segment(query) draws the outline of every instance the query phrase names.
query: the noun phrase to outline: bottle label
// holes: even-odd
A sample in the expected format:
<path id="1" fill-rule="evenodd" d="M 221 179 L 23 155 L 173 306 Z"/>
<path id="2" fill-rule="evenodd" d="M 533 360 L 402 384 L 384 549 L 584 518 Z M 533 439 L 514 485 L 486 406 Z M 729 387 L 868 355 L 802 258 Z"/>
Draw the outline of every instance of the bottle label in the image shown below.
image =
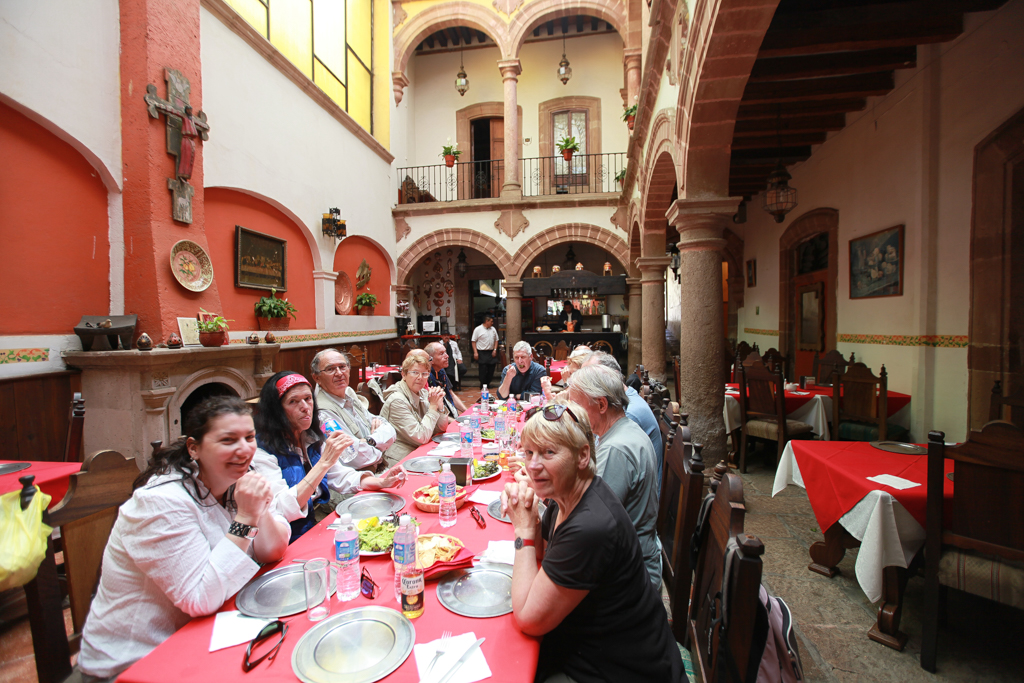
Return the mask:
<path id="1" fill-rule="evenodd" d="M 463 429 L 460 434 L 461 438 L 461 443 L 464 444 L 472 445 L 473 439 L 474 434 L 472 429 Z"/>
<path id="2" fill-rule="evenodd" d="M 424 590 L 425 581 L 424 576 L 422 571 L 417 570 L 403 573 L 401 579 L 401 583 L 403 599 L 407 596 L 416 597 L 417 601 L 421 597 Z"/>
<path id="3" fill-rule="evenodd" d="M 359 542 L 358 537 L 348 540 L 335 540 L 336 552 L 336 560 L 342 562 L 347 562 L 359 556 Z"/>
<path id="4" fill-rule="evenodd" d="M 448 482 L 439 482 L 438 489 L 439 487 L 439 497 L 443 499 L 446 498 L 450 498 L 454 499 L 456 495 L 456 485 L 454 481 Z"/>
<path id="5" fill-rule="evenodd" d="M 470 427 L 474 430 L 480 429 L 480 418 L 476 415 L 470 417 Z"/>
<path id="6" fill-rule="evenodd" d="M 506 424 L 505 417 L 501 415 L 495 417 L 494 423 L 496 435 L 500 435 L 505 433 L 506 428 Z"/>
<path id="7" fill-rule="evenodd" d="M 321 420 L 321 429 L 324 434 L 328 434 L 337 431 L 341 431 L 341 426 L 335 418 L 326 416 L 321 412 L 322 419 Z"/>
<path id="8" fill-rule="evenodd" d="M 408 548 L 410 544 L 402 543 L 395 543 L 393 549 L 394 562 L 402 565 L 409 564 L 413 558 L 409 556 Z"/>

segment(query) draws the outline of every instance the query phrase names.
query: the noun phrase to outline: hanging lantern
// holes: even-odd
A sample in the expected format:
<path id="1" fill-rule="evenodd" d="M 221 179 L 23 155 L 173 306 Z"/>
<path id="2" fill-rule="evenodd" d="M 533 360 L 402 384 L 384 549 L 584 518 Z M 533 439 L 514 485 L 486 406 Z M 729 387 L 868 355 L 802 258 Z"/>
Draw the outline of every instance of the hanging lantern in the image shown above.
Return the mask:
<path id="1" fill-rule="evenodd" d="M 468 269 L 467 258 L 465 254 L 463 249 L 460 248 L 460 252 L 457 258 L 457 262 L 455 266 L 455 269 L 459 276 L 463 278 L 465 277 Z"/>
<path id="2" fill-rule="evenodd" d="M 569 62 L 566 57 L 565 50 L 565 35 L 563 32 L 563 54 L 557 72 L 559 78 L 564 86 L 571 79 L 572 73 L 572 69 Z"/>
<path id="3" fill-rule="evenodd" d="M 788 185 L 791 176 L 780 162 L 776 169 L 767 177 L 768 186 L 763 196 L 762 205 L 763 209 L 772 215 L 776 223 L 782 223 L 787 213 L 797 206 L 797 190 Z"/>
<path id="4" fill-rule="evenodd" d="M 460 69 L 456 76 L 455 83 L 456 90 L 459 92 L 460 96 L 464 96 L 469 88 L 469 82 L 467 74 L 465 71 L 463 62 L 460 53 Z"/>

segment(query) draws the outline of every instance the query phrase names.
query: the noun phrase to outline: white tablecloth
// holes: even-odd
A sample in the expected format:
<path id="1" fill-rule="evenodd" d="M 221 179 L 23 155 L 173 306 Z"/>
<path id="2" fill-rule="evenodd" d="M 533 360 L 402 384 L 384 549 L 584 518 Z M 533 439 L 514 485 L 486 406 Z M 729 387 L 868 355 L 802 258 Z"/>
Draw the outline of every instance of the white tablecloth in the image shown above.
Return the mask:
<path id="1" fill-rule="evenodd" d="M 832 410 L 832 397 L 825 395 L 817 394 L 798 409 L 787 415 L 787 419 L 796 420 L 811 425 L 814 433 L 821 440 L 830 440 L 829 421 Z M 726 393 L 723 414 L 727 435 L 741 427 L 740 406 L 737 398 L 738 392 L 734 394 Z"/>
<path id="2" fill-rule="evenodd" d="M 857 581 L 868 598 L 873 603 L 882 599 L 883 571 L 886 566 L 897 566 L 906 568 L 925 541 L 925 529 L 892 495 L 884 491 L 874 490 L 859 501 L 855 507 L 840 518 L 839 523 L 855 538 L 862 542 L 855 565 Z M 792 483 L 805 488 L 791 444 L 787 444 L 778 466 L 773 488 L 773 497 Z"/>

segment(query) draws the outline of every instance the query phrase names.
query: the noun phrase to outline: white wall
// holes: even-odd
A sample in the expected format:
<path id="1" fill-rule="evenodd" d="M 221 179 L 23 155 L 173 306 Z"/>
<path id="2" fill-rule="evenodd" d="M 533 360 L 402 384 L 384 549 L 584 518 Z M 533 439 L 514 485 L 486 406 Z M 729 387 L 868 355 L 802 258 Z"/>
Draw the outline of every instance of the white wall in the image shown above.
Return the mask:
<path id="1" fill-rule="evenodd" d="M 964 35 L 951 43 L 919 48 L 917 70 L 897 72 L 897 88 L 885 98 L 870 99 L 866 112 L 848 116 L 848 126 L 819 147 L 808 161 L 791 169 L 800 204 L 781 226 L 760 209 L 760 196 L 753 200 L 746 225 L 733 227 L 745 240 L 745 259 L 758 259 L 757 286 L 746 290 L 745 307 L 739 310 L 739 338 L 767 347 L 777 345 L 778 338 L 744 333 L 745 328 L 778 330 L 779 238 L 795 219 L 814 208 L 829 207 L 839 211 L 838 326 L 838 334 L 895 335 L 968 335 L 970 302 L 970 233 L 974 147 L 1024 105 L 1024 0 L 1013 0 L 996 12 L 967 15 Z M 910 424 L 914 440 L 923 440 L 930 429 L 942 429 L 950 439 L 964 439 L 967 427 L 967 349 L 842 343 L 837 346 L 847 357 L 851 351 L 876 371 L 885 363 L 891 389 L 913 395 L 908 413 L 899 420 Z M 849 297 L 849 240 L 902 223 L 906 225 L 903 296 L 851 301 Z"/>

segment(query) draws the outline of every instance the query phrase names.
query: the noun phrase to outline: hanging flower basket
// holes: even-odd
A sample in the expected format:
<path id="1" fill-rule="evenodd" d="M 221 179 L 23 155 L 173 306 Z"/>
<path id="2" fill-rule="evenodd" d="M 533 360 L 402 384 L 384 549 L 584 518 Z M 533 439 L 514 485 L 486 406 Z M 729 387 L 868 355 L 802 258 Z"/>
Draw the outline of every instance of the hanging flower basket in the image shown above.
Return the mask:
<path id="1" fill-rule="evenodd" d="M 444 156 L 446 166 L 450 168 L 454 166 L 456 159 L 455 155 L 449 154 Z"/>
<path id="2" fill-rule="evenodd" d="M 635 119 L 635 115 L 629 115 L 627 118 L 627 124 L 630 131 L 634 130 Z"/>
<path id="3" fill-rule="evenodd" d="M 562 155 L 566 162 L 567 161 L 571 161 L 571 159 L 574 153 L 574 151 L 570 149 L 567 149 L 562 151 Z"/>

